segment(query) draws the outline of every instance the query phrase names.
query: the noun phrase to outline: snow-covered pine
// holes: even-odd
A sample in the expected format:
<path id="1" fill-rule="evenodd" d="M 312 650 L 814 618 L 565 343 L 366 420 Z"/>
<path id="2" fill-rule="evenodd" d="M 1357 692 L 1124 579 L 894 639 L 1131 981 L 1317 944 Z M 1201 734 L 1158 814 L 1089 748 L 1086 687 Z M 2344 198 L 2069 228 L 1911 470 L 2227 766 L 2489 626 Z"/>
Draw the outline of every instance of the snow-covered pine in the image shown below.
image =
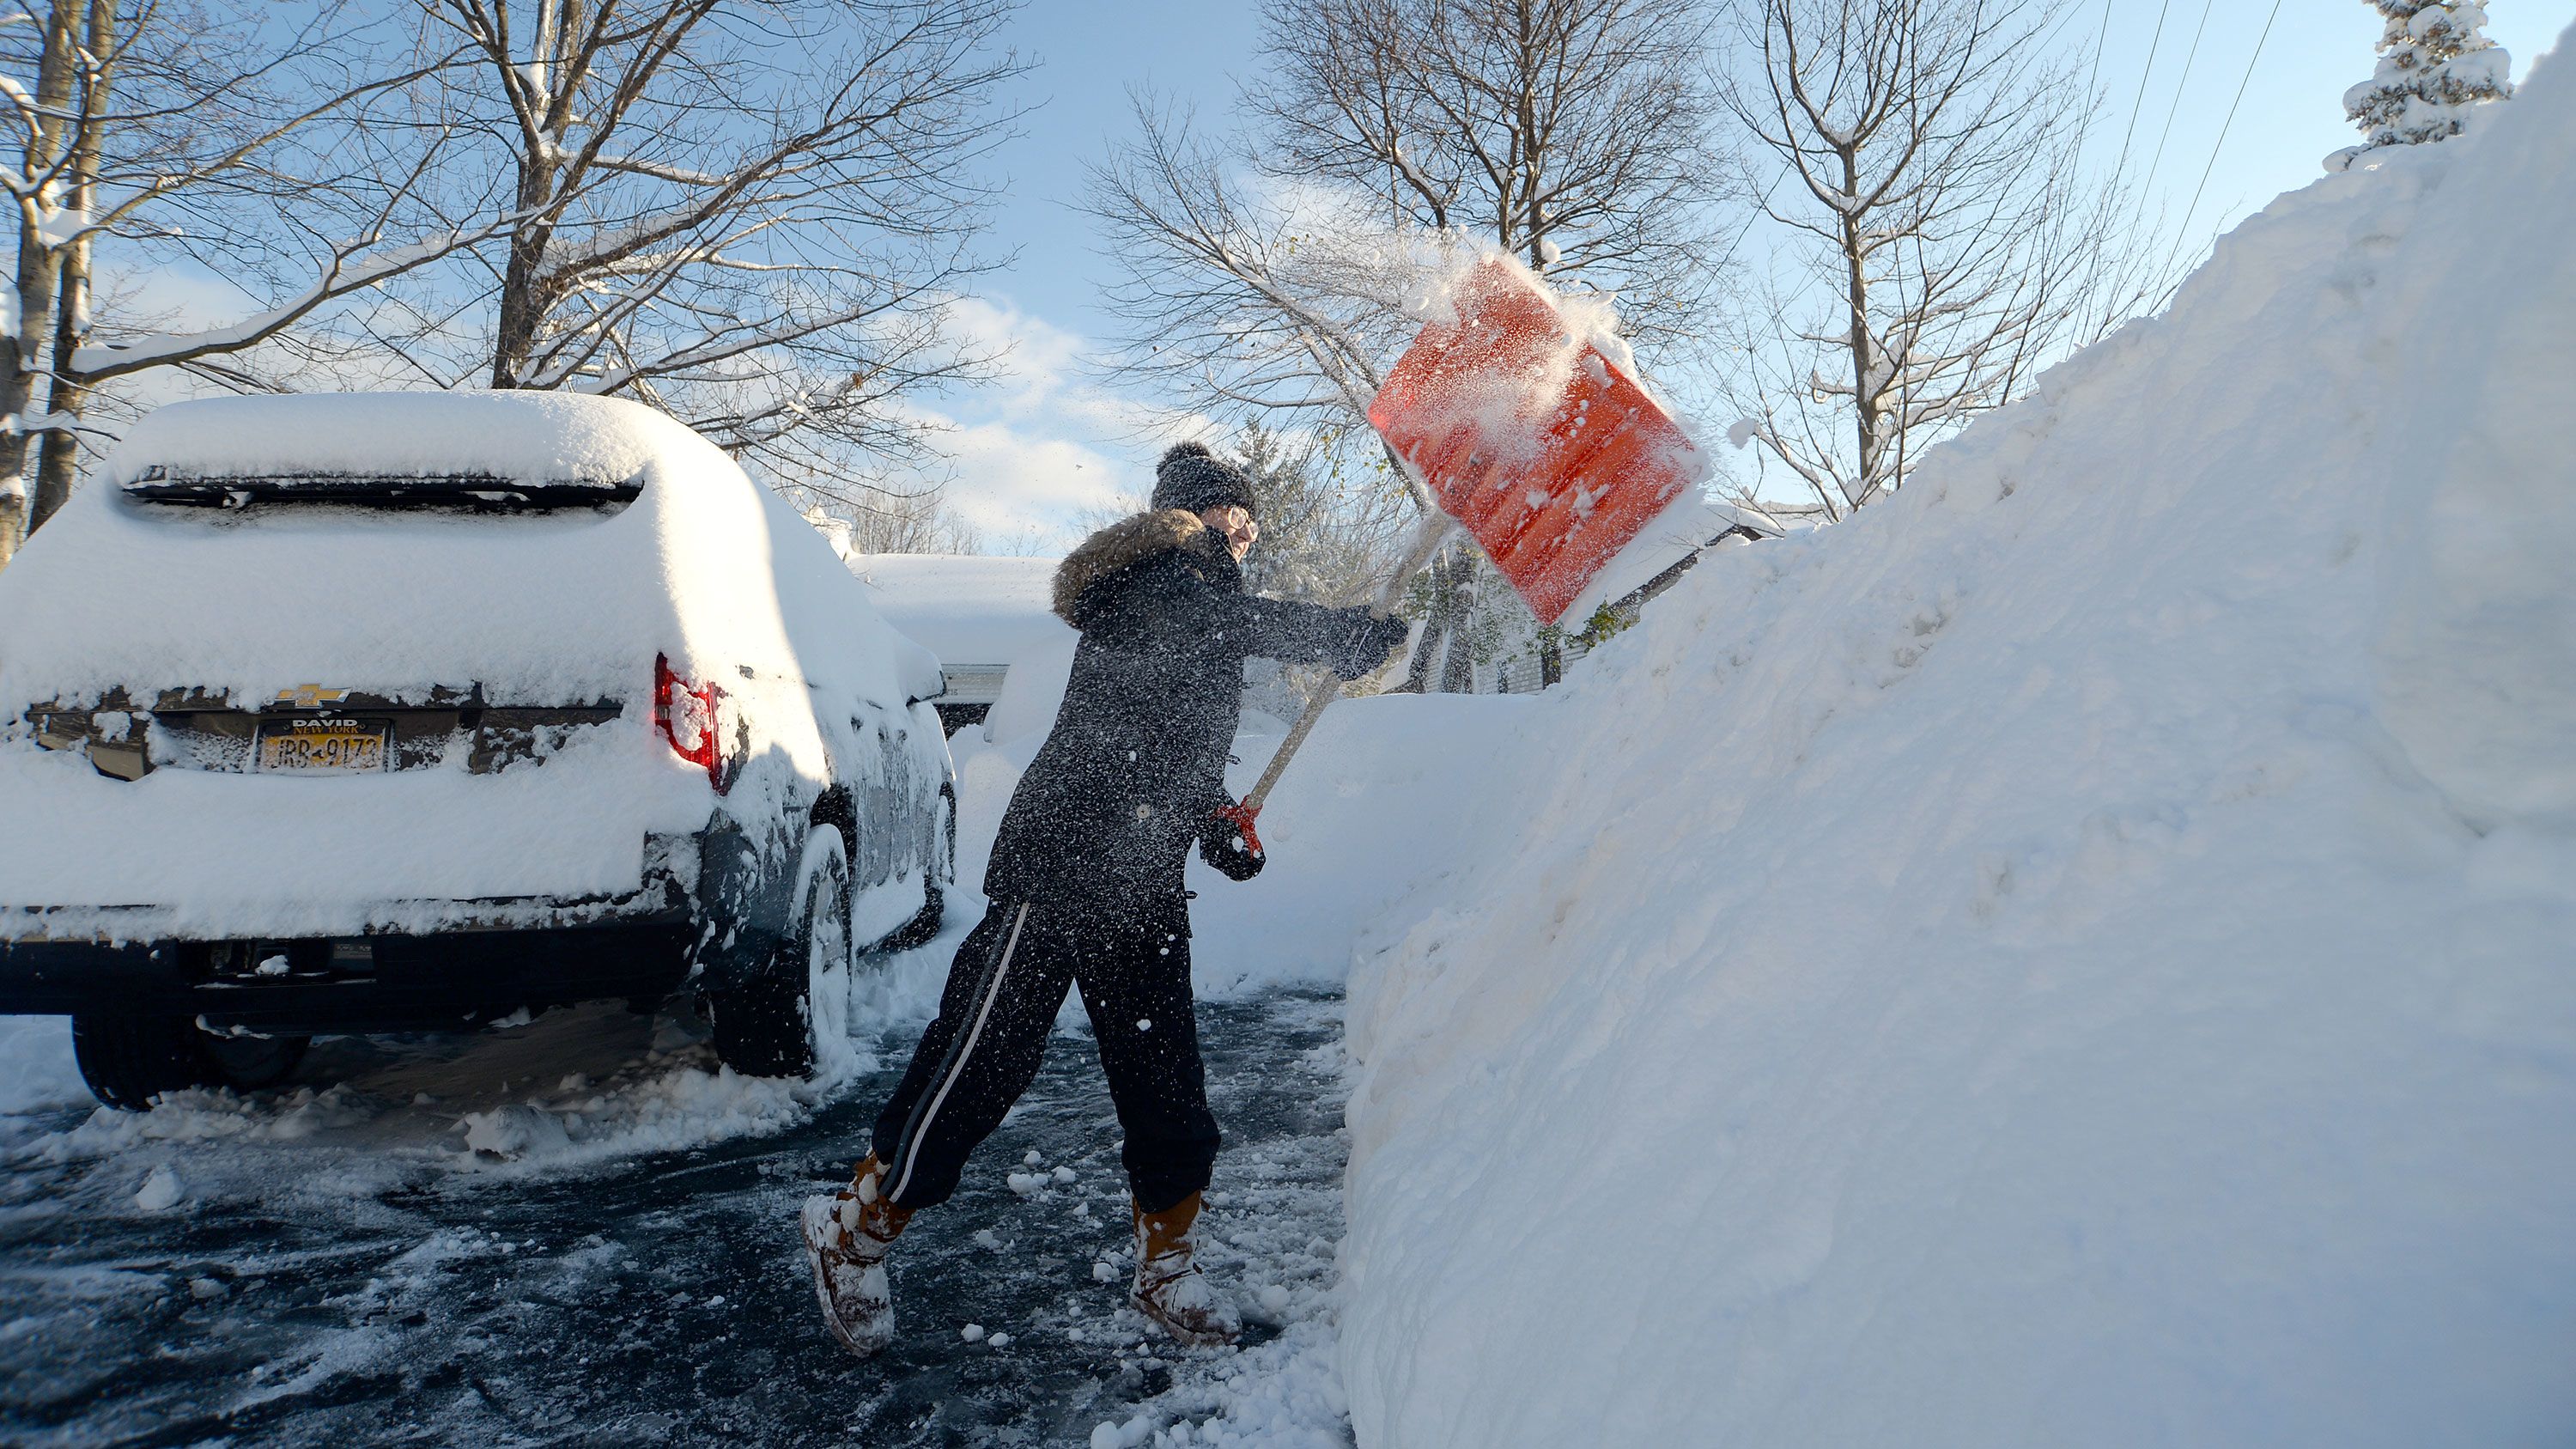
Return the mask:
<path id="1" fill-rule="evenodd" d="M 2364 146 L 2329 157 L 2329 166 L 2340 171 L 2361 153 L 2377 147 L 2432 142 L 2460 133 L 2471 106 L 2511 97 L 2510 54 L 2484 34 L 2487 18 L 2484 0 L 2369 0 L 2385 19 L 2380 58 L 2372 78 L 2349 89 L 2343 98 L 2347 114 L 2368 136 Z"/>

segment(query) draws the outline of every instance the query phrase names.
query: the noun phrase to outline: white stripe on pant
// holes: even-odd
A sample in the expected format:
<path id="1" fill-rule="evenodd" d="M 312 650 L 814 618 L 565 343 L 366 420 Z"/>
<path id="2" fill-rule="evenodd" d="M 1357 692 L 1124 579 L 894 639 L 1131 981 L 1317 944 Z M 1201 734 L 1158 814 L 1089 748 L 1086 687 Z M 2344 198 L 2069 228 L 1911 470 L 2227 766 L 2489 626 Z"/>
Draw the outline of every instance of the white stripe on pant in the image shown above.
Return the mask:
<path id="1" fill-rule="evenodd" d="M 1009 936 L 967 1038 L 950 1061 L 935 1094 L 917 1122 L 910 1127 L 899 1178 L 888 1191 L 889 1197 L 899 1197 L 909 1184 L 924 1138 L 975 1046 L 992 1011 L 1030 908 L 1028 902 L 1020 905 Z"/>

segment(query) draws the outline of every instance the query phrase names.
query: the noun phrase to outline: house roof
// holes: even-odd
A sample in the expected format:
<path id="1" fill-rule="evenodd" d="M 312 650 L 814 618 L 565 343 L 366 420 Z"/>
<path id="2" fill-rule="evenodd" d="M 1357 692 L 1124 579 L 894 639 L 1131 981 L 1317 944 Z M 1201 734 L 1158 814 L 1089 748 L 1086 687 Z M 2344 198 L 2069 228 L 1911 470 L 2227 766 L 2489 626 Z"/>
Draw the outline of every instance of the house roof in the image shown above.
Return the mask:
<path id="1" fill-rule="evenodd" d="M 1049 589 L 1058 559 L 943 555 L 862 554 L 847 559 L 883 616 L 902 632 L 930 649 L 950 672 L 974 666 L 1006 666 L 1038 650 L 1071 642 L 1076 633 L 1049 609 Z"/>

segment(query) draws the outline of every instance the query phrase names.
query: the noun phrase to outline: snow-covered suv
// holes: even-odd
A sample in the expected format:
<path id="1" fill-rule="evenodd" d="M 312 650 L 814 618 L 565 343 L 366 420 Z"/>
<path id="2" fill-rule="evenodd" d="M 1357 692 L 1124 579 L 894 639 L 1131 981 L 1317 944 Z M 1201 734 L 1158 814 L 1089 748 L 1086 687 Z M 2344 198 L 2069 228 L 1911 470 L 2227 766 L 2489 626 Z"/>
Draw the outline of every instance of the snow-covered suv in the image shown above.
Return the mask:
<path id="1" fill-rule="evenodd" d="M 546 1005 L 622 997 L 646 1009 L 686 986 L 699 994 L 722 1059 L 747 1074 L 796 1074 L 844 1030 L 853 945 L 935 932 L 953 865 L 953 793 L 932 656 L 885 624 L 822 536 L 687 427 L 634 403 L 549 393 L 311 395 L 184 402 L 154 412 L 0 575 L 0 1012 L 71 1013 L 80 1068 L 101 1100 L 132 1108 L 182 1085 L 262 1086 L 291 1072 L 312 1033 L 470 1028 Z"/>

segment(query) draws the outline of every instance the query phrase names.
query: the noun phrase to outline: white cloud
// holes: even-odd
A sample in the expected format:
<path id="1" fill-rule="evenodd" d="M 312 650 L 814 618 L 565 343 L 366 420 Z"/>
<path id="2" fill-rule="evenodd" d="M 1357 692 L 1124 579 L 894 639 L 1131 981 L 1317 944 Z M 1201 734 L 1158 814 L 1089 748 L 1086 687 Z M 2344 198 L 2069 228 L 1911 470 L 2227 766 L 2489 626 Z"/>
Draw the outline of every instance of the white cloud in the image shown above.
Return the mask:
<path id="1" fill-rule="evenodd" d="M 1121 494 L 1143 491 L 1145 469 L 1131 460 L 1109 456 L 1076 439 L 1048 435 L 1044 429 L 1000 421 L 959 425 L 940 440 L 957 469 L 946 495 L 947 506 L 977 527 L 990 549 L 1005 550 L 1025 545 L 1032 552 L 1054 552 L 1070 546 L 1079 532 L 1083 515 L 1109 507 Z"/>
<path id="2" fill-rule="evenodd" d="M 953 397 L 920 412 L 949 426 L 938 443 L 954 462 L 955 474 L 946 494 L 948 506 L 975 525 L 993 550 L 1060 551 L 1078 540 L 1084 516 L 1151 489 L 1153 460 L 1170 441 L 1211 431 L 1202 420 L 1159 411 L 1111 392 L 1083 374 L 1083 358 L 1090 345 L 1081 336 L 1003 301 L 969 298 L 956 303 L 952 318 L 965 341 L 1005 353 L 993 386 Z"/>
<path id="3" fill-rule="evenodd" d="M 1060 552 L 1079 540 L 1086 518 L 1151 489 L 1153 460 L 1171 440 L 1214 433 L 1204 421 L 1157 410 L 1106 390 L 1084 372 L 1087 339 L 1003 300 L 964 298 L 953 305 L 953 322 L 965 342 L 1003 355 L 994 385 L 908 406 L 915 415 L 943 429 L 935 442 L 951 464 L 947 506 L 974 525 L 991 551 Z M 188 268 L 157 268 L 121 278 L 133 307 L 160 327 L 187 330 L 229 322 L 256 305 L 228 280 Z M 134 399 L 145 407 L 221 389 L 173 370 L 147 374 Z M 349 375 L 344 372 L 298 379 L 317 388 L 410 385 L 412 378 Z"/>

